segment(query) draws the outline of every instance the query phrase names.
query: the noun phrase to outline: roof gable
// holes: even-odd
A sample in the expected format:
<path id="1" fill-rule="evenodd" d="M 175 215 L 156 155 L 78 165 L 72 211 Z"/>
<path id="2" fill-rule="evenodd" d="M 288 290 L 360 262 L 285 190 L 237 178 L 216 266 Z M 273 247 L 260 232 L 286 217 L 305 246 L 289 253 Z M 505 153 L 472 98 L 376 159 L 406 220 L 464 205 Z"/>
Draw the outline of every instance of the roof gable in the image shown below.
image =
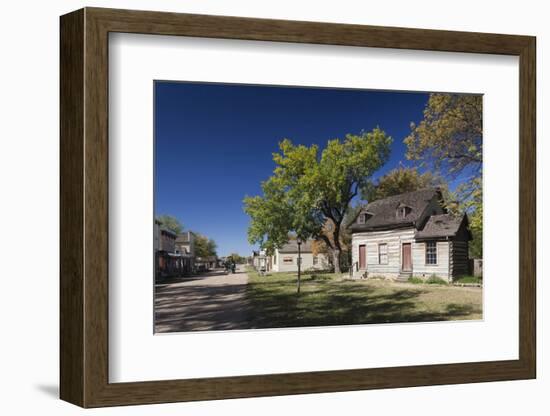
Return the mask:
<path id="1" fill-rule="evenodd" d="M 298 253 L 298 245 L 296 241 L 297 240 L 291 240 L 285 244 L 280 248 L 278 250 L 279 253 Z M 312 251 L 312 244 L 313 240 L 308 240 L 306 241 L 301 243 L 300 247 L 300 251 L 303 253 L 311 253 Z"/>

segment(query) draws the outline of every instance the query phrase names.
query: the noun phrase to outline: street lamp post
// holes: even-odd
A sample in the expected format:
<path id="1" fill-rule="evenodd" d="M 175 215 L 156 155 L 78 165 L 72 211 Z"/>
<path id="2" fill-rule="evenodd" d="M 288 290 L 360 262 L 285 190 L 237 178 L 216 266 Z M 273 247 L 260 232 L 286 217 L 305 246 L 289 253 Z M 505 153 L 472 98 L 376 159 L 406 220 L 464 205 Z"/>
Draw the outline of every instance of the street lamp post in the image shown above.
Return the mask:
<path id="1" fill-rule="evenodd" d="M 297 289 L 297 293 L 300 293 L 301 267 L 301 244 L 302 242 L 300 238 L 297 238 L 298 252 L 298 265 L 297 263 L 298 269 Z"/>

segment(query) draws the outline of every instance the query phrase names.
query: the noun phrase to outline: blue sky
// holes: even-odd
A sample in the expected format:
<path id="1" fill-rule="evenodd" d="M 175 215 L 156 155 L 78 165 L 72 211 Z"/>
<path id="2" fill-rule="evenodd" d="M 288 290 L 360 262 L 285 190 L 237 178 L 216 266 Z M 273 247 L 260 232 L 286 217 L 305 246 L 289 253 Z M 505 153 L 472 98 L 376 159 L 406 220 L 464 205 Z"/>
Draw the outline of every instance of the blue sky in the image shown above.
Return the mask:
<path id="1" fill-rule="evenodd" d="M 247 241 L 248 216 L 243 211 L 243 197 L 261 194 L 260 183 L 271 175 L 273 168 L 272 153 L 278 150 L 278 142 L 284 138 L 306 145 L 317 144 L 323 149 L 328 139 L 343 138 L 346 133 L 358 133 L 378 126 L 394 138 L 390 161 L 377 173 L 377 177 L 405 162 L 403 138 L 410 132 L 410 121 L 420 121 L 429 94 L 421 93 L 337 89 L 173 82 L 157 81 L 155 86 L 155 215 L 168 214 L 179 218 L 185 228 L 208 236 L 217 242 L 219 256 L 235 252 L 248 256 L 253 248 Z"/>

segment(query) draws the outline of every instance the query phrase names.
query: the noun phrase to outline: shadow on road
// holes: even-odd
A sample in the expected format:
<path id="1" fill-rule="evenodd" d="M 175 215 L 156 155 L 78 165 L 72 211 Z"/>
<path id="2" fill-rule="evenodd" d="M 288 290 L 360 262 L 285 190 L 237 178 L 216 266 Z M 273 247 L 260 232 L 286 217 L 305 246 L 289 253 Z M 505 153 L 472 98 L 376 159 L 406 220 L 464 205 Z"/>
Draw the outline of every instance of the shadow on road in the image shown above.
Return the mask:
<path id="1" fill-rule="evenodd" d="M 246 285 L 248 278 L 245 272 L 240 271 L 234 274 L 227 274 L 222 270 L 216 270 L 200 276 L 175 279 L 155 286 L 155 332 L 175 332 L 209 330 L 220 330 L 249 328 L 249 315 L 250 309 L 246 294 Z"/>

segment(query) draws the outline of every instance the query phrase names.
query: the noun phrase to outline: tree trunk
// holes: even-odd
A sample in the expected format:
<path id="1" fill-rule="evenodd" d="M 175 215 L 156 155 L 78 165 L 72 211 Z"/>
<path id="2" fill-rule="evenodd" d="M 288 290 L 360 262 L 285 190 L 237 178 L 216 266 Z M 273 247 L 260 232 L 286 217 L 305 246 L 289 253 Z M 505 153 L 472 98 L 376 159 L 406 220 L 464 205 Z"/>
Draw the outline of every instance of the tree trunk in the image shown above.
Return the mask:
<path id="1" fill-rule="evenodd" d="M 334 239 L 333 256 L 334 270 L 337 274 L 341 273 L 340 264 L 340 256 L 342 252 L 340 242 L 340 230 L 341 222 L 334 222 L 333 241 Z"/>
<path id="2" fill-rule="evenodd" d="M 298 265 L 297 263 L 298 268 L 297 287 L 297 291 L 298 295 L 300 293 L 301 279 L 301 245 L 302 244 L 298 243 Z"/>
<path id="3" fill-rule="evenodd" d="M 340 258 L 341 250 L 335 247 L 332 251 L 333 255 L 334 272 L 338 274 L 341 273 L 340 264 Z"/>

